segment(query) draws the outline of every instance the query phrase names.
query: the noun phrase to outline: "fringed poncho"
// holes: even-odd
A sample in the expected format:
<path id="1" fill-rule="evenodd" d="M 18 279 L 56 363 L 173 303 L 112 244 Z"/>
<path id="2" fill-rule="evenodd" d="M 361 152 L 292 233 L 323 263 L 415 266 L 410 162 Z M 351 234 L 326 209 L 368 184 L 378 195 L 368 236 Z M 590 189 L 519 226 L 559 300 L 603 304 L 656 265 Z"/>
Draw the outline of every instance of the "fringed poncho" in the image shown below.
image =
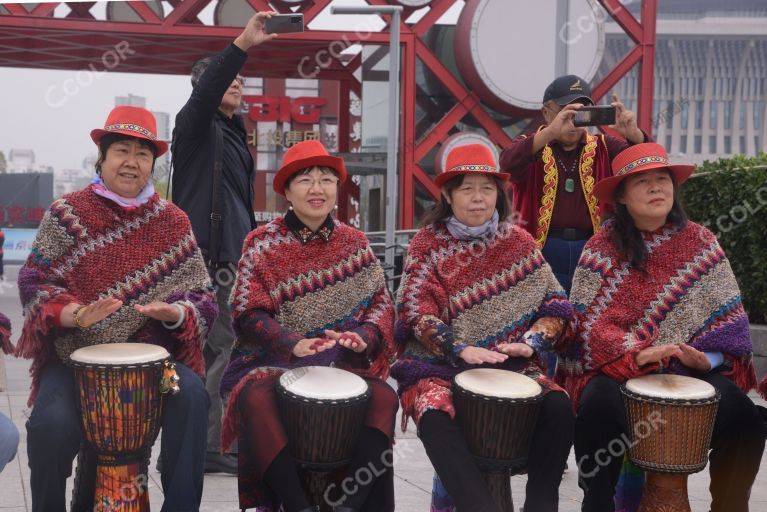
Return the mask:
<path id="1" fill-rule="evenodd" d="M 222 431 L 222 447 L 226 450 L 237 437 L 240 423 L 238 396 L 248 382 L 280 374 L 286 370 L 309 365 L 326 366 L 331 364 L 367 377 L 386 379 L 395 351 L 393 336 L 394 306 L 382 269 L 363 232 L 329 218 L 315 236 L 306 229 L 293 231 L 289 228 L 285 218 L 281 217 L 250 233 L 245 240 L 230 301 L 236 338 L 229 364 L 222 377 L 221 392 L 227 404 Z M 367 344 L 366 351 L 358 354 L 338 345 L 317 355 L 298 358 L 292 354 L 293 347 L 300 339 L 317 337 L 324 338 L 326 329 L 338 331 L 355 331 Z M 274 509 L 273 497 L 253 473 L 241 455 L 238 475 L 241 508 L 261 507 L 263 511 Z M 300 223 L 293 214 L 289 213 L 295 223 Z"/>
<path id="2" fill-rule="evenodd" d="M 395 352 L 393 337 L 394 305 L 386 284 L 384 272 L 363 232 L 336 221 L 326 233 L 326 238 L 316 237 L 304 243 L 286 224 L 284 218 L 279 218 L 251 232 L 246 239 L 230 301 L 234 328 L 237 336 L 229 364 L 222 377 L 221 390 L 223 397 L 230 394 L 222 445 L 226 448 L 236 436 L 236 396 L 248 380 L 260 378 L 275 368 L 286 369 L 310 365 L 333 365 L 358 373 L 384 379 L 388 376 L 390 360 Z M 292 356 L 292 348 L 302 338 L 324 337 L 325 329 L 356 332 L 369 344 L 365 353 L 358 354 L 339 346 L 316 355 L 300 358 Z"/>
<path id="3" fill-rule="evenodd" d="M 31 252 L 19 275 L 18 282 L 25 320 L 16 351 L 18 356 L 34 359 L 30 370 L 33 380 L 29 404 L 33 403 L 39 383 L 39 372 L 48 361 L 59 359 L 66 363 L 73 350 L 95 344 L 125 342 L 149 343 L 163 346 L 178 360 L 202 376 L 205 372 L 202 348 L 208 329 L 216 318 L 218 310 L 207 271 L 187 217 L 180 209 L 155 195 L 140 207 L 125 209 L 98 195 L 89 187 L 55 201 L 43 217 Z M 60 327 L 59 316 L 62 308 L 72 302 L 86 305 L 100 298 L 114 298 L 124 302 L 120 310 L 86 329 Z M 185 312 L 183 325 L 173 330 L 135 310 L 134 304 L 145 305 L 155 301 L 179 304 Z"/>
<path id="4" fill-rule="evenodd" d="M 627 260 L 618 253 L 610 238 L 613 227 L 610 221 L 585 246 L 574 276 L 570 299 L 575 311 L 573 328 L 574 339 L 569 345 L 562 361 L 566 386 L 575 404 L 589 378 L 602 373 L 620 382 L 658 370 L 658 363 L 638 367 L 635 361 L 636 354 L 646 347 L 673 344 L 687 344 L 701 351 L 723 353 L 726 359 L 722 369 L 745 393 L 756 386 L 756 379 L 752 359 L 752 346 L 747 315 L 742 304 L 739 288 L 729 262 L 713 233 L 692 221 L 680 230 L 668 225 L 652 233 L 643 233 L 647 250 L 646 272 L 632 268 Z M 671 366 L 663 370 L 679 374 L 689 374 L 690 370 L 673 358 Z"/>
<path id="5" fill-rule="evenodd" d="M 520 342 L 522 337 L 540 319 L 548 317 L 570 320 L 572 309 L 561 287 L 530 234 L 509 222 L 500 222 L 496 233 L 484 239 L 465 241 L 453 238 L 443 222 L 420 229 L 411 242 L 397 299 L 398 332 L 409 339 L 405 353 L 392 368 L 392 375 L 398 380 L 403 409 L 403 426 L 407 417 L 415 417 L 415 402 L 420 392 L 418 384 L 424 379 L 438 379 L 449 381 L 460 372 L 477 366 L 465 363 L 455 355 L 457 344 L 493 349 L 500 343 Z M 545 376 L 540 359 L 537 354 L 530 358 L 510 358 L 503 364 L 494 366 L 523 373 L 538 381 L 545 390 L 561 389 Z M 558 330 L 551 348 L 558 349 Z"/>
<path id="6" fill-rule="evenodd" d="M 10 321 L 4 314 L 0 313 L 0 349 L 4 354 L 14 355 L 15 349 L 11 341 L 11 325 Z"/>

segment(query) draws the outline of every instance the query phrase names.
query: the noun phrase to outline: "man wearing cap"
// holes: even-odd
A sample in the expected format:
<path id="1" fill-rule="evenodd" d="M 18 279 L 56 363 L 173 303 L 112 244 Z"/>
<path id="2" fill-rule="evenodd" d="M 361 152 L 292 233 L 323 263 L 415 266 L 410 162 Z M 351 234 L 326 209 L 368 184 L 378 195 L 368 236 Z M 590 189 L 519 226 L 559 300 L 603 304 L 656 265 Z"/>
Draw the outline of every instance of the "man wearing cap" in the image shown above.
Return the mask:
<path id="1" fill-rule="evenodd" d="M 574 126 L 573 121 L 576 111 L 584 105 L 593 105 L 590 85 L 584 80 L 573 74 L 557 78 L 546 88 L 543 99 L 542 114 L 546 123 L 532 135 L 523 135 L 515 139 L 500 155 L 500 168 L 511 175 L 514 210 L 519 213 L 522 226 L 532 234 L 561 284 L 569 292 L 574 271 L 582 249 L 587 239 L 599 229 L 603 207 L 593 193 L 594 183 L 611 175 L 610 164 L 613 157 L 630 145 L 645 142 L 649 138 L 637 127 L 635 114 L 624 107 L 613 94 L 613 104 L 616 109 L 616 124 L 612 127 L 623 136 L 626 140 L 608 135 L 593 135 L 583 128 Z"/>
<path id="2" fill-rule="evenodd" d="M 222 472 L 236 474 L 237 466 L 235 457 L 220 454 L 220 431 L 222 412 L 219 384 L 223 370 L 227 363 L 234 338 L 228 304 L 228 300 L 245 236 L 256 226 L 253 214 L 253 191 L 254 163 L 246 142 L 246 134 L 242 120 L 235 112 L 240 106 L 244 81 L 239 73 L 247 58 L 247 50 L 276 36 L 266 33 L 264 22 L 274 13 L 264 12 L 255 15 L 249 20 L 242 33 L 220 53 L 201 59 L 193 66 L 191 79 L 193 87 L 192 95 L 176 117 L 172 146 L 174 171 L 172 187 L 173 201 L 187 213 L 215 286 L 221 312 L 206 341 L 204 352 L 207 373 L 206 385 L 211 401 L 208 426 L 208 452 L 205 472 Z"/>

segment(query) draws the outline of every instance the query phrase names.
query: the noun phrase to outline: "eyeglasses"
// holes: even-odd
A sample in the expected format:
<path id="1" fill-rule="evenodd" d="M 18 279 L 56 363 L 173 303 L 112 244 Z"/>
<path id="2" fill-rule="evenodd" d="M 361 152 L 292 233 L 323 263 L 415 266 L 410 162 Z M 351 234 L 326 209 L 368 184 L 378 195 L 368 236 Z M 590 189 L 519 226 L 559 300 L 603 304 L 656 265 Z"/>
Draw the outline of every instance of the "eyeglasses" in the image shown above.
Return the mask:
<path id="1" fill-rule="evenodd" d="M 304 189 L 308 189 L 312 188 L 316 184 L 318 184 L 324 189 L 332 188 L 337 186 L 339 181 L 337 178 L 329 177 L 323 177 L 318 180 L 313 179 L 308 177 L 299 177 L 294 179 L 290 187 L 295 186 Z"/>
<path id="2" fill-rule="evenodd" d="M 240 85 L 243 85 L 244 87 L 245 82 L 245 78 L 241 75 L 238 74 L 235 78 L 236 81 L 240 83 Z"/>

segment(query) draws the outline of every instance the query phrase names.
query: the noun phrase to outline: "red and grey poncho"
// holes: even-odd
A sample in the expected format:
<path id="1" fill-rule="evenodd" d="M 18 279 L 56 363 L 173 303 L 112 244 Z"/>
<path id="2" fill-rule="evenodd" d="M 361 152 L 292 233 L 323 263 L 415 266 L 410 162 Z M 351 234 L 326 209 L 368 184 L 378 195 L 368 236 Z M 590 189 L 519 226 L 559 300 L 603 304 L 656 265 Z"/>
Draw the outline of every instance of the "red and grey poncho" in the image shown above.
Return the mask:
<path id="1" fill-rule="evenodd" d="M 39 372 L 48 361 L 59 359 L 65 362 L 76 348 L 102 343 L 141 342 L 164 346 L 175 358 L 202 376 L 205 372 L 202 348 L 208 330 L 216 318 L 218 310 L 206 268 L 186 215 L 173 204 L 160 199 L 157 193 L 143 205 L 133 208 L 124 208 L 96 194 L 90 186 L 55 201 L 44 216 L 28 259 L 19 272 L 18 284 L 25 317 L 24 325 L 16 351 L 18 356 L 34 359 L 30 371 L 33 379 L 30 406 L 34 400 L 39 382 Z M 124 302 L 118 311 L 86 329 L 62 328 L 59 322 L 60 311 L 71 302 L 86 304 L 107 296 Z M 135 311 L 134 304 L 146 305 L 154 300 L 181 305 L 185 310 L 184 323 L 171 331 L 160 322 Z"/>
<path id="2" fill-rule="evenodd" d="M 397 299 L 398 327 L 409 340 L 404 354 L 391 370 L 398 383 L 404 412 L 403 421 L 408 417 L 420 418 L 415 404 L 421 394 L 430 392 L 423 386 L 432 379 L 448 382 L 461 371 L 474 367 L 457 358 L 453 351 L 456 344 L 494 349 L 500 343 L 520 342 L 522 337 L 540 318 L 551 317 L 568 320 L 573 312 L 563 290 L 530 235 L 525 230 L 508 222 L 500 222 L 496 233 L 486 238 L 469 241 L 453 238 L 442 221 L 419 230 L 411 242 Z M 545 390 L 561 389 L 544 375 L 540 359 L 536 355 L 531 358 L 510 358 L 503 364 L 494 366 L 523 373 L 538 381 Z"/>
<path id="3" fill-rule="evenodd" d="M 589 379 L 598 374 L 604 374 L 620 382 L 659 370 L 657 363 L 638 367 L 634 359 L 637 353 L 647 347 L 674 344 L 686 344 L 705 352 L 721 352 L 725 355 L 724 371 L 745 393 L 754 388 L 756 384 L 748 319 L 742 303 L 739 288 L 729 262 L 713 233 L 692 221 L 681 229 L 665 226 L 654 232 L 644 234 L 648 255 L 645 272 L 632 268 L 627 260 L 618 253 L 610 238 L 613 227 L 609 221 L 585 246 L 574 276 L 570 299 L 575 311 L 573 326 L 574 337 L 564 356 L 564 382 L 575 403 Z M 673 358 L 669 372 L 688 375 L 689 370 Z"/>

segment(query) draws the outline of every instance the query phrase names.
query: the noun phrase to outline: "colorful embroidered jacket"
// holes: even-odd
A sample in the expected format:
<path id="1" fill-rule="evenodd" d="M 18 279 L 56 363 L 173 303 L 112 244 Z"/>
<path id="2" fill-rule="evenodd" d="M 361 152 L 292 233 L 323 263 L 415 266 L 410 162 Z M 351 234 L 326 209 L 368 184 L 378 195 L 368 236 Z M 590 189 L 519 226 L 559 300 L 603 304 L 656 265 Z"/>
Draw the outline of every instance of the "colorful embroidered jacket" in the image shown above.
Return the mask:
<path id="1" fill-rule="evenodd" d="M 496 233 L 483 240 L 461 241 L 453 237 L 442 222 L 421 229 L 411 241 L 397 299 L 398 329 L 409 340 L 404 354 L 392 369 L 392 374 L 398 381 L 405 416 L 414 417 L 414 403 L 417 397 L 419 380 L 435 378 L 449 381 L 461 371 L 474 367 L 464 362 L 455 354 L 465 346 L 476 346 L 493 350 L 499 343 L 520 342 L 535 323 L 548 316 L 568 321 L 573 311 L 563 291 L 530 234 L 509 222 L 501 222 Z M 510 358 L 499 367 L 524 373 L 538 381 L 546 390 L 561 389 L 545 377 L 538 354 L 530 358 Z M 558 349 L 561 330 L 561 325 L 545 344 L 534 348 Z"/>
<path id="2" fill-rule="evenodd" d="M 527 165 L 527 178 L 521 181 L 511 180 L 513 193 L 512 197 L 514 211 L 519 213 L 521 218 L 519 222 L 535 239 L 540 249 L 544 246 L 551 223 L 558 187 L 565 185 L 559 183 L 559 174 L 558 165 L 551 146 L 547 145 L 535 156 L 535 160 Z M 609 138 L 609 146 L 604 135 L 593 135 L 587 133 L 577 168 L 580 186 L 589 214 L 594 234 L 598 231 L 605 206 L 599 204 L 593 193 L 594 186 L 599 180 L 611 176 L 611 155 L 617 154 L 619 148 L 626 148 L 629 144 L 621 139 Z M 512 147 L 501 154 L 500 163 L 503 170 L 509 170 L 509 167 L 517 164 L 511 156 L 516 153 Z M 525 147 L 524 142 L 532 141 L 532 136 L 522 135 L 513 142 Z M 614 147 L 611 154 L 610 147 Z"/>
<path id="3" fill-rule="evenodd" d="M 57 358 L 66 362 L 72 352 L 78 348 L 95 344 L 125 342 L 144 342 L 164 346 L 175 358 L 203 376 L 205 370 L 201 350 L 207 333 L 218 312 L 209 277 L 186 215 L 174 205 L 163 200 L 156 194 L 142 206 L 126 209 L 98 195 L 89 187 L 70 194 L 54 202 L 44 216 L 28 259 L 20 271 L 18 282 L 25 320 L 16 351 L 18 356 L 34 359 L 30 370 L 33 380 L 30 406 L 34 400 L 39 382 L 39 372 L 46 363 Z M 107 296 L 124 302 L 120 310 L 86 329 L 60 327 L 59 318 L 62 308 L 72 302 L 87 304 Z M 185 312 L 183 324 L 174 330 L 167 329 L 163 324 L 136 311 L 134 305 L 145 305 L 155 301 L 180 304 Z"/>
<path id="4" fill-rule="evenodd" d="M 389 372 L 389 364 L 395 353 L 393 338 L 394 305 L 386 284 L 384 272 L 363 232 L 333 220 L 315 236 L 290 230 L 282 217 L 251 232 L 246 239 L 230 301 L 234 327 L 237 336 L 229 364 L 222 378 L 221 394 L 230 397 L 221 444 L 226 448 L 237 435 L 237 417 L 236 396 L 248 380 L 262 377 L 272 368 L 286 369 L 300 366 L 333 364 L 359 373 L 386 379 Z M 313 356 L 297 358 L 292 355 L 293 346 L 302 338 L 324 337 L 325 329 L 357 332 L 369 345 L 365 353 L 358 354 L 339 346 Z"/>
<path id="5" fill-rule="evenodd" d="M 648 256 L 645 273 L 630 267 L 628 261 L 619 255 L 610 239 L 613 222 L 607 221 L 600 232 L 586 244 L 574 276 L 570 299 L 575 311 L 573 323 L 574 338 L 563 355 L 565 384 L 575 402 L 591 377 L 602 373 L 620 382 L 658 370 L 657 363 L 639 367 L 635 361 L 636 354 L 644 348 L 672 344 L 687 344 L 701 351 L 723 352 L 726 359 L 722 369 L 745 393 L 756 386 L 756 379 L 752 359 L 752 347 L 747 316 L 742 304 L 739 288 L 729 262 L 713 233 L 692 221 L 680 230 L 667 225 L 654 233 L 644 233 Z M 665 370 L 680 374 L 691 372 L 673 358 L 671 366 Z"/>

